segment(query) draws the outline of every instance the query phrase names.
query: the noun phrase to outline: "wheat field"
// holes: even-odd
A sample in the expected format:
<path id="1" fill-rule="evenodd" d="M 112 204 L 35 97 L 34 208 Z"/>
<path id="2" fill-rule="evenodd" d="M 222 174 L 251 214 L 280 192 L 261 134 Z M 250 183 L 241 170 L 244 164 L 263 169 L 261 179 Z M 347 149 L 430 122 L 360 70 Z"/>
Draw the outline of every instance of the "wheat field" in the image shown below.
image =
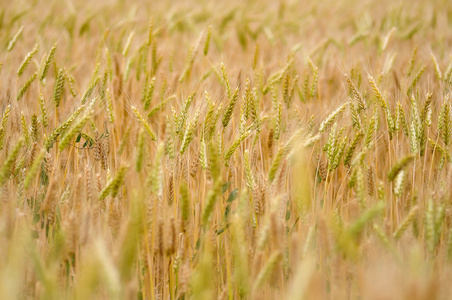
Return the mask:
<path id="1" fill-rule="evenodd" d="M 445 0 L 394 1 L 390 0 L 300 1 L 291 0 L 163 1 L 14 0 L 0 3 L 0 299 L 420 299 L 450 299 L 452 290 L 452 163 L 451 153 L 452 3 Z"/>

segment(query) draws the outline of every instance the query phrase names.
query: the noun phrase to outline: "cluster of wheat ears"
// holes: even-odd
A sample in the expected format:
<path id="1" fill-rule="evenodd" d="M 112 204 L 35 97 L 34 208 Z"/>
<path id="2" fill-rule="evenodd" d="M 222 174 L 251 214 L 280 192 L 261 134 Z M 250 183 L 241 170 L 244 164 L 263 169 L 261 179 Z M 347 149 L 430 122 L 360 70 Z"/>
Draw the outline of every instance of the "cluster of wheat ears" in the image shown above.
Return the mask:
<path id="1" fill-rule="evenodd" d="M 451 113 L 452 61 L 449 48 L 452 42 L 452 5 L 447 1 L 308 1 L 152 1 L 52 1 L 16 1 L 0 4 L 0 299 L 447 299 L 451 292 L 452 260 L 452 201 Z"/>

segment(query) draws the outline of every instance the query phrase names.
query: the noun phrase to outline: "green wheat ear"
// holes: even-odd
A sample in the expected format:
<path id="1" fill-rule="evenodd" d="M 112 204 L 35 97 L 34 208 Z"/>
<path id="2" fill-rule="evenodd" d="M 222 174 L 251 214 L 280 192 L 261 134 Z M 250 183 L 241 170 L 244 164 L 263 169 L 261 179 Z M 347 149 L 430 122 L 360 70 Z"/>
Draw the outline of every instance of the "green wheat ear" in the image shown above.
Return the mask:
<path id="1" fill-rule="evenodd" d="M 253 286 L 253 290 L 255 291 L 262 286 L 271 274 L 275 268 L 276 268 L 283 256 L 281 252 L 277 251 L 272 254 L 263 268 L 259 273 L 257 277 Z"/>
<path id="2" fill-rule="evenodd" d="M 150 106 L 153 97 L 155 86 L 155 82 L 156 78 L 154 76 L 151 80 L 151 81 L 148 88 L 147 87 L 147 92 L 145 96 L 144 107 L 145 110 L 148 110 Z"/>
<path id="3" fill-rule="evenodd" d="M 51 64 L 53 62 L 55 55 L 57 47 L 57 43 L 54 43 L 51 48 L 45 60 L 43 65 L 41 66 L 39 76 L 39 80 L 42 81 L 44 80 L 47 74 Z"/>
<path id="4" fill-rule="evenodd" d="M 21 77 L 24 72 L 31 61 L 33 57 L 37 52 L 39 48 L 39 43 L 37 43 L 30 53 L 28 53 L 21 64 L 17 72 L 18 77 Z"/>
<path id="5" fill-rule="evenodd" d="M 55 83 L 54 92 L 54 102 L 56 107 L 59 107 L 61 103 L 61 100 L 63 92 L 66 75 L 65 77 L 65 71 L 62 67 L 61 69 L 59 69 Z"/>
<path id="6" fill-rule="evenodd" d="M 24 27 L 25 26 L 21 26 L 19 29 L 9 42 L 6 50 L 8 51 L 6 52 L 11 52 L 14 47 L 16 44 L 19 38 L 22 34 Z"/>
<path id="7" fill-rule="evenodd" d="M 141 124 L 144 128 L 152 140 L 156 141 L 156 136 L 154 132 L 151 128 L 151 127 L 145 120 L 139 112 L 137 108 L 135 106 L 131 106 L 131 108 L 135 115 L 137 119 Z"/>
<path id="8" fill-rule="evenodd" d="M 209 49 L 211 36 L 212 26 L 210 25 L 207 30 L 207 33 L 204 47 L 204 51 L 203 52 L 205 57 L 208 53 L 208 51 Z"/>
<path id="9" fill-rule="evenodd" d="M 139 134 L 137 147 L 136 154 L 136 159 L 135 168 L 137 172 L 141 172 L 142 168 L 143 170 L 143 165 L 145 158 L 145 153 L 146 151 L 145 146 L 146 146 L 145 142 L 145 138 L 144 134 L 145 134 L 144 130 L 141 130 Z"/>
<path id="10" fill-rule="evenodd" d="M 394 235 L 393 235 L 396 240 L 400 239 L 409 226 L 416 216 L 416 215 L 418 211 L 418 206 L 414 206 L 410 211 L 408 215 L 402 222 L 394 233 Z"/>
<path id="11" fill-rule="evenodd" d="M 343 104 L 329 115 L 326 118 L 320 125 L 319 129 L 319 133 L 322 133 L 336 121 L 339 116 L 346 108 L 348 104 L 348 102 L 347 102 Z"/>
<path id="12" fill-rule="evenodd" d="M 24 185 L 25 189 L 28 189 L 30 186 L 33 180 L 38 173 L 44 160 L 46 151 L 44 149 L 40 151 L 40 152 L 34 161 L 27 174 L 24 181 Z"/>
<path id="13" fill-rule="evenodd" d="M 57 140 L 57 139 L 60 135 L 61 134 L 65 132 L 71 127 L 74 122 L 84 109 L 85 109 L 86 105 L 81 105 L 72 113 L 66 121 L 56 128 L 54 130 L 47 138 L 44 144 L 44 145 L 48 151 L 49 150 Z"/>
<path id="14" fill-rule="evenodd" d="M 221 191 L 222 183 L 221 177 L 220 177 L 215 180 L 214 186 L 208 191 L 206 198 L 206 203 L 202 212 L 202 216 L 201 217 L 203 226 L 207 226 L 214 209 L 218 196 L 219 195 Z"/>
<path id="15" fill-rule="evenodd" d="M 64 134 L 59 145 L 59 150 L 62 151 L 65 149 L 76 136 L 77 134 L 81 133 L 82 130 L 85 125 L 91 118 L 93 114 L 93 113 L 89 107 L 88 110 L 81 119 Z"/>
<path id="16" fill-rule="evenodd" d="M 190 201 L 187 184 L 183 181 L 180 186 L 181 202 L 180 200 L 181 210 L 181 216 L 183 223 L 188 223 L 190 216 Z M 186 224 L 184 225 L 186 228 Z"/>
<path id="17" fill-rule="evenodd" d="M 193 140 L 198 123 L 199 115 L 199 111 L 197 111 L 193 119 L 189 124 L 186 129 L 185 133 L 183 137 L 180 150 L 180 154 L 182 155 L 187 149 L 191 141 Z"/>
<path id="18" fill-rule="evenodd" d="M 33 82 L 37 77 L 37 73 L 34 73 L 24 84 L 19 91 L 16 97 L 17 102 L 18 101 L 21 99 L 22 99 L 26 92 L 29 88 Z"/>
<path id="19" fill-rule="evenodd" d="M 236 89 L 230 100 L 226 109 L 223 115 L 222 124 L 223 124 L 223 128 L 226 128 L 228 125 L 232 117 L 234 109 L 238 101 L 238 96 L 239 90 L 237 87 Z"/>
<path id="20" fill-rule="evenodd" d="M 159 191 L 162 187 L 161 188 L 162 180 L 161 176 L 162 168 L 162 159 L 164 152 L 165 148 L 163 143 L 160 143 L 157 148 L 156 154 L 150 171 L 148 177 L 146 181 L 146 186 L 148 186 L 149 187 L 151 192 L 155 193 Z"/>
<path id="21" fill-rule="evenodd" d="M 0 186 L 4 185 L 8 179 L 11 173 L 12 169 L 14 163 L 18 157 L 20 151 L 24 143 L 24 139 L 22 136 L 16 143 L 13 149 L 11 150 L 3 164 L 0 170 Z"/>
<path id="22" fill-rule="evenodd" d="M 128 167 L 126 166 L 122 166 L 112 179 L 111 179 L 100 193 L 99 195 L 99 199 L 104 199 L 108 196 L 110 195 L 115 198 L 119 191 L 119 189 L 124 180 L 126 171 Z"/>
<path id="23" fill-rule="evenodd" d="M 408 164 L 416 157 L 412 154 L 406 156 L 400 160 L 392 167 L 388 173 L 388 179 L 389 181 L 393 181 L 400 171 L 408 165 Z"/>

